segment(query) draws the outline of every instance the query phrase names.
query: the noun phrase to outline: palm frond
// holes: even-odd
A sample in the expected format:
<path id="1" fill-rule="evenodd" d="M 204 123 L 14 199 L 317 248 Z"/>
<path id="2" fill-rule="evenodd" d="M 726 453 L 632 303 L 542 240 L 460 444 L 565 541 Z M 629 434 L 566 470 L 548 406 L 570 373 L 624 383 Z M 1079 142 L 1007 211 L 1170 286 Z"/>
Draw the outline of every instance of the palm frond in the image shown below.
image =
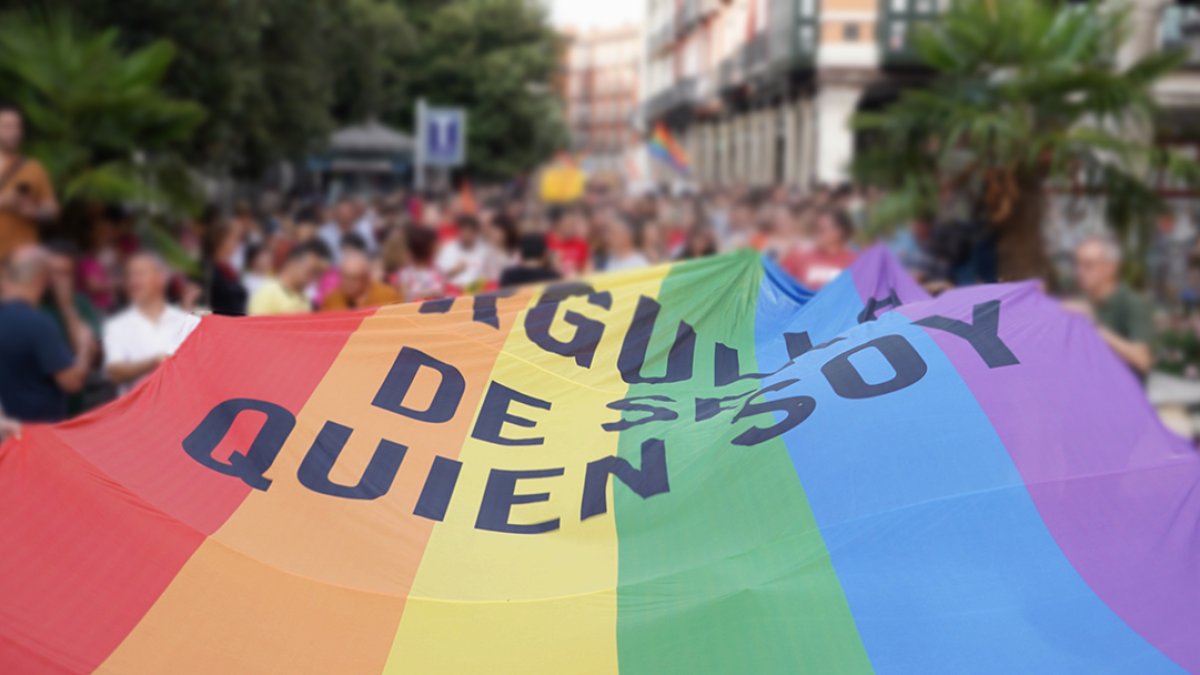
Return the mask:
<path id="1" fill-rule="evenodd" d="M 189 140 L 206 115 L 198 104 L 168 97 L 160 87 L 175 57 L 175 47 L 166 41 L 157 41 L 128 53 L 122 51 L 116 30 L 94 31 L 83 26 L 65 12 L 39 13 L 8 12 L 0 14 L 0 82 L 7 90 L 5 95 L 24 109 L 31 132 L 30 150 L 44 161 L 66 199 L 145 204 L 167 211 L 186 211 L 196 208 L 195 187 L 186 186 L 173 167 L 178 163 L 176 149 Z M 137 167 L 132 161 L 134 154 L 148 158 Z"/>
<path id="2" fill-rule="evenodd" d="M 1112 218 L 1141 219 L 1156 177 L 1168 175 L 1181 182 L 1200 183 L 1200 172 L 1178 157 L 1164 158 L 1146 134 L 1158 112 L 1153 85 L 1182 64 L 1184 56 L 1174 50 L 1150 54 L 1124 69 L 1117 68 L 1114 55 L 1127 35 L 1128 10 L 1096 1 L 1085 4 L 1031 0 L 956 0 L 940 19 L 916 30 L 913 39 L 917 54 L 936 74 L 930 86 L 905 91 L 896 102 L 884 110 L 856 116 L 853 128 L 871 138 L 871 148 L 854 163 L 854 175 L 861 181 L 897 194 L 887 199 L 879 217 L 886 219 L 913 211 L 925 186 L 946 179 L 964 187 L 963 194 L 980 202 L 973 210 L 987 213 L 981 202 L 989 199 L 986 186 L 1002 177 L 1043 177 L 1111 195 Z"/>

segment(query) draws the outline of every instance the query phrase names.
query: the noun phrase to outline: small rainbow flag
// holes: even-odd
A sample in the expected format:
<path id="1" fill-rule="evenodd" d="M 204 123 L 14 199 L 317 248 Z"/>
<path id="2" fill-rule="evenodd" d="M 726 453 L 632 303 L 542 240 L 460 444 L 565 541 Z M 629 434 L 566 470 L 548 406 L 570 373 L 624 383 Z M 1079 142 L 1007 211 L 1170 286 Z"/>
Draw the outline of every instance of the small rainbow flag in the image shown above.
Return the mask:
<path id="1" fill-rule="evenodd" d="M 652 155 L 670 166 L 680 174 L 686 176 L 690 175 L 690 161 L 686 153 L 667 128 L 659 122 L 655 127 L 648 143 L 649 150 Z"/>

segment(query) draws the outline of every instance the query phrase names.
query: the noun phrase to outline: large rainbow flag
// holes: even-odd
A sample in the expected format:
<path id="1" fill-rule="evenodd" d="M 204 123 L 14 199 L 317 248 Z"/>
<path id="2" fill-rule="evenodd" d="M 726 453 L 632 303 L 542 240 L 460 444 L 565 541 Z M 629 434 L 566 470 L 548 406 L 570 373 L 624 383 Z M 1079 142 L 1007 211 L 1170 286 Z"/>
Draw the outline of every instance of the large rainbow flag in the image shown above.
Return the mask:
<path id="1" fill-rule="evenodd" d="M 771 265 L 748 252 L 535 289 L 329 316 L 253 319 L 206 318 L 181 351 L 129 396 L 85 418 L 56 427 L 33 427 L 0 448 L 0 672 L 5 673 L 863 673 L 1155 673 L 1200 671 L 1200 458 L 1160 425 L 1137 385 L 1082 318 L 1067 315 L 1029 284 L 969 288 L 929 300 L 882 250 L 874 250 L 815 297 L 790 283 Z"/>

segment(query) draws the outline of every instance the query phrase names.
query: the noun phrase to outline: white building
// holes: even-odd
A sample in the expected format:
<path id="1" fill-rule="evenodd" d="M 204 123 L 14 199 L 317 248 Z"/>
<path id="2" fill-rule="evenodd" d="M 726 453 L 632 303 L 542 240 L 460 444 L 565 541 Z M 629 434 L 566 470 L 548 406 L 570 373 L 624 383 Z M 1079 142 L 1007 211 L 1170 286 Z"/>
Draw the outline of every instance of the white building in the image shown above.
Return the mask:
<path id="1" fill-rule="evenodd" d="M 695 176 L 702 182 L 751 185 L 835 183 L 846 180 L 855 149 L 855 137 L 847 122 L 856 111 L 883 106 L 907 86 L 919 85 L 925 76 L 918 66 L 909 41 L 915 25 L 936 20 L 947 0 L 645 0 L 640 126 L 647 130 L 664 122 L 689 151 Z M 1165 46 L 1181 44 L 1200 45 L 1200 9 L 1176 0 L 1136 0 L 1132 35 L 1121 57 L 1125 59 Z M 1200 47 L 1195 47 L 1195 66 L 1170 76 L 1159 87 L 1160 100 L 1169 111 L 1169 124 L 1158 132 L 1162 142 L 1194 145 L 1200 130 Z"/>

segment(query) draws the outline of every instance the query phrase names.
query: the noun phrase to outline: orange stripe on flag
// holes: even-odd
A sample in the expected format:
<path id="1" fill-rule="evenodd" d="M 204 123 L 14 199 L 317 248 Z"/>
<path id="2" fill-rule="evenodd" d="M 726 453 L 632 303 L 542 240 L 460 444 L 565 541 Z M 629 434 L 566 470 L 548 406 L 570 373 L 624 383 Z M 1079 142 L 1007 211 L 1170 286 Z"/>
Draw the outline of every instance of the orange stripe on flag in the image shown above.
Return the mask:
<path id="1" fill-rule="evenodd" d="M 387 308 L 364 320 L 297 417 L 296 427 L 266 475 L 272 482 L 266 491 L 254 491 L 184 569 L 107 665 L 135 666 L 138 671 L 182 673 L 245 672 L 331 673 L 380 671 L 383 666 L 434 521 L 412 515 L 435 456 L 456 458 L 517 309 L 528 303 L 529 293 L 499 301 L 500 329 L 472 321 L 472 299 L 460 299 L 450 313 L 417 315 L 417 304 Z M 418 350 L 458 367 L 467 383 L 455 417 L 440 425 L 417 421 L 371 404 L 402 347 Z M 353 429 L 328 478 L 335 484 L 356 485 L 382 438 L 408 447 L 388 493 L 374 500 L 341 498 L 315 492 L 298 483 L 298 469 L 317 436 L 329 421 Z M 432 398 L 436 377 L 418 376 L 404 404 L 420 408 Z M 254 576 L 271 569 L 279 581 L 242 586 L 240 575 Z M 187 639 L 164 650 L 163 639 L 188 624 Z M 292 656 L 295 662 L 281 668 L 280 654 Z M 197 622 L 196 616 L 221 619 Z"/>

